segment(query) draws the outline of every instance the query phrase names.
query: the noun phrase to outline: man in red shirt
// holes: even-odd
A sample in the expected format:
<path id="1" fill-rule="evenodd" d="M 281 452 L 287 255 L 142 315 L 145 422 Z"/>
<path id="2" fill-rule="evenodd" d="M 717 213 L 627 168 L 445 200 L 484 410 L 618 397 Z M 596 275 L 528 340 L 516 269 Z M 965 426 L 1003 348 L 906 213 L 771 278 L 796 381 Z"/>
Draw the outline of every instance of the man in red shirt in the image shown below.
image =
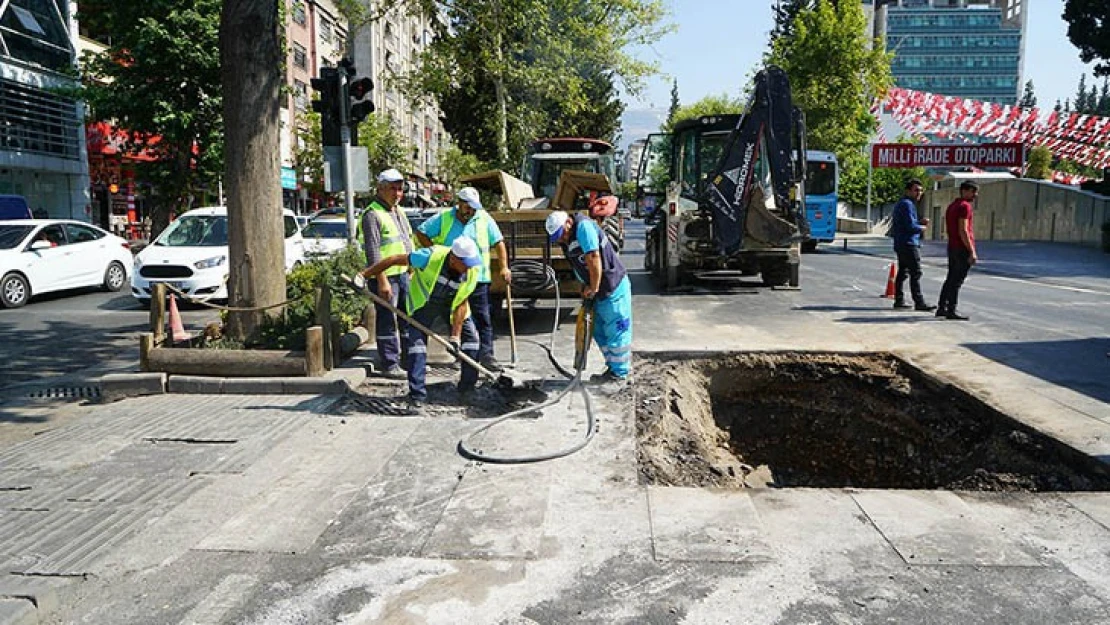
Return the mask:
<path id="1" fill-rule="evenodd" d="M 959 291 L 972 265 L 976 264 L 977 256 L 973 231 L 973 203 L 978 194 L 978 185 L 971 181 L 965 181 L 960 186 L 960 196 L 947 207 L 945 218 L 948 241 L 948 271 L 940 296 L 936 316 L 952 320 L 968 320 L 967 316 L 958 313 L 957 308 Z"/>

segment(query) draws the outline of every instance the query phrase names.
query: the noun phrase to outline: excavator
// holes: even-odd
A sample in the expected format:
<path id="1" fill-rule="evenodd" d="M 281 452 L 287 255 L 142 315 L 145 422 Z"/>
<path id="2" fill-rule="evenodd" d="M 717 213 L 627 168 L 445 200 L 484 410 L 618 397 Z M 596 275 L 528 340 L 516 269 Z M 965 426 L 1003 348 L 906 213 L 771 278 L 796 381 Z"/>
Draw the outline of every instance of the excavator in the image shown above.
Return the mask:
<path id="1" fill-rule="evenodd" d="M 658 217 L 646 240 L 645 266 L 667 290 L 698 280 L 760 274 L 764 285 L 775 287 L 799 287 L 800 245 L 808 236 L 804 191 L 806 149 L 804 116 L 792 103 L 790 87 L 785 71 L 770 65 L 756 74 L 751 98 L 743 114 L 705 116 L 677 123 L 670 137 L 669 180 L 664 201 L 656 209 Z M 651 147 L 660 144 L 650 138 L 639 168 L 651 159 Z"/>

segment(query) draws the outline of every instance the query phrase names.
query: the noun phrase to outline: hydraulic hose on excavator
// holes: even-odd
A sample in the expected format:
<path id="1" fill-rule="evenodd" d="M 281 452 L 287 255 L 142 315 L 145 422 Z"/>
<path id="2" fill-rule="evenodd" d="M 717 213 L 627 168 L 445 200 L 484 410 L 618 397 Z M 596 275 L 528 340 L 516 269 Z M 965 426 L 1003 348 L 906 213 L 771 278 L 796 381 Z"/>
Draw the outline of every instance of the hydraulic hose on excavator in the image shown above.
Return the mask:
<path id="1" fill-rule="evenodd" d="M 557 276 L 551 267 L 539 261 L 520 260 L 512 263 L 513 283 L 519 291 L 537 294 L 554 288 L 556 292 L 555 322 L 552 330 L 550 345 L 534 342 L 547 352 L 549 359 L 560 373 L 569 378 L 570 382 L 552 398 L 538 405 L 519 409 L 502 415 L 459 441 L 457 447 L 459 454 L 468 459 L 495 464 L 525 464 L 555 459 L 571 455 L 587 446 L 597 432 L 597 425 L 591 396 L 582 379 L 582 375 L 586 367 L 593 327 L 593 299 L 584 301 L 579 311 L 576 325 L 574 371 L 569 373 L 555 358 L 553 350 L 561 309 L 561 302 Z M 573 391 L 578 391 L 583 398 L 587 421 L 586 433 L 582 440 L 569 447 L 553 452 L 518 457 L 489 455 L 474 449 L 470 442 L 477 436 L 507 420 L 538 412 L 557 404 Z"/>

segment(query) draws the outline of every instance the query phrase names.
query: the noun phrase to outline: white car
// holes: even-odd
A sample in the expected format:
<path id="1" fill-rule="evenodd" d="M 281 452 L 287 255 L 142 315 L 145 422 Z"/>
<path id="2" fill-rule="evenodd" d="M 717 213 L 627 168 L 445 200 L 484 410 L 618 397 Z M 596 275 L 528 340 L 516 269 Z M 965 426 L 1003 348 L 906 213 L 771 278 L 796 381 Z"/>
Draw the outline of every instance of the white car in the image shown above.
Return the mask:
<path id="1" fill-rule="evenodd" d="M 0 220 L 0 304 L 8 309 L 22 307 L 33 295 L 74 288 L 100 285 L 110 291 L 118 291 L 127 281 L 127 269 L 133 261 L 129 243 L 122 238 L 86 223 L 68 220 L 44 219 Z"/>
<path id="2" fill-rule="evenodd" d="M 228 296 L 227 283 L 229 268 L 228 229 L 227 211 L 224 206 L 192 209 L 178 217 L 149 245 L 136 255 L 131 280 L 132 294 L 142 305 L 150 305 L 152 284 L 162 282 L 193 298 L 203 300 L 226 300 Z M 287 272 L 304 262 L 304 243 L 293 212 L 283 208 L 283 219 L 285 242 L 285 268 Z"/>
<path id="3" fill-rule="evenodd" d="M 346 247 L 348 230 L 345 216 L 324 216 L 313 218 L 301 231 L 304 241 L 305 257 L 309 259 L 325 257 L 338 253 Z"/>

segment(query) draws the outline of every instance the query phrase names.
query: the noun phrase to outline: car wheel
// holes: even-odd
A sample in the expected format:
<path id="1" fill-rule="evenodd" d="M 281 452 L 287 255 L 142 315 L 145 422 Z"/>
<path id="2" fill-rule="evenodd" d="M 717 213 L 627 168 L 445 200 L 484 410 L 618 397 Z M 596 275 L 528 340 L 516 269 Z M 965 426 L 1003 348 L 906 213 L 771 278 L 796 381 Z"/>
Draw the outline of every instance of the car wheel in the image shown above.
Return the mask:
<path id="1" fill-rule="evenodd" d="M 112 262 L 106 269 L 103 282 L 103 287 L 110 292 L 116 292 L 120 290 L 126 281 L 127 276 L 125 268 L 118 262 Z"/>
<path id="2" fill-rule="evenodd" d="M 20 274 L 12 273 L 5 276 L 0 281 L 0 304 L 7 308 L 19 308 L 26 304 L 31 295 L 29 284 L 26 278 Z"/>

